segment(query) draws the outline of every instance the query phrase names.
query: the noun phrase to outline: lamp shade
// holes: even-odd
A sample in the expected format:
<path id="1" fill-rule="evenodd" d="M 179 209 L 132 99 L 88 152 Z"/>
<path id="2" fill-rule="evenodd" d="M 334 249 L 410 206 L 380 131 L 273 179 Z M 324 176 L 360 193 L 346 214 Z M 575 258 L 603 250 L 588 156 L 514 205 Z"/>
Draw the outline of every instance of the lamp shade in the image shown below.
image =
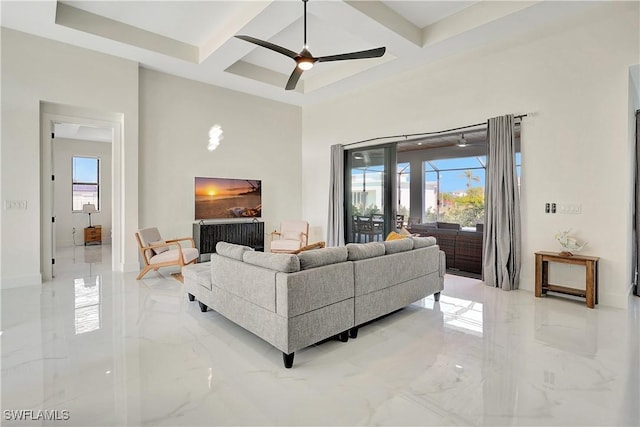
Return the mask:
<path id="1" fill-rule="evenodd" d="M 95 205 L 91 203 L 89 203 L 83 205 L 83 212 L 88 214 L 97 213 L 98 211 L 96 209 Z"/>

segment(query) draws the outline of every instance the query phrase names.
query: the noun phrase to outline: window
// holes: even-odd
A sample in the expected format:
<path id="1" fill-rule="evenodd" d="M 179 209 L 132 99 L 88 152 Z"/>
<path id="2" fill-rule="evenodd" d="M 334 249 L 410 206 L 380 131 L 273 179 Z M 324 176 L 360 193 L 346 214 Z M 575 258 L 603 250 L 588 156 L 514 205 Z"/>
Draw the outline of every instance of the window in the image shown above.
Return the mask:
<path id="1" fill-rule="evenodd" d="M 437 160 L 428 160 L 424 162 L 424 222 L 436 222 L 436 221 L 457 223 L 464 227 L 475 227 L 475 224 L 484 222 L 484 195 L 486 164 L 486 156 L 474 156 L 470 157 L 441 159 Z M 520 153 L 516 153 L 516 168 L 519 187 L 520 179 Z"/>
<path id="2" fill-rule="evenodd" d="M 90 203 L 95 205 L 96 209 L 100 209 L 99 197 L 100 193 L 100 175 L 99 170 L 100 162 L 98 158 L 94 157 L 74 157 L 72 159 L 72 212 L 82 212 L 84 204 Z"/>

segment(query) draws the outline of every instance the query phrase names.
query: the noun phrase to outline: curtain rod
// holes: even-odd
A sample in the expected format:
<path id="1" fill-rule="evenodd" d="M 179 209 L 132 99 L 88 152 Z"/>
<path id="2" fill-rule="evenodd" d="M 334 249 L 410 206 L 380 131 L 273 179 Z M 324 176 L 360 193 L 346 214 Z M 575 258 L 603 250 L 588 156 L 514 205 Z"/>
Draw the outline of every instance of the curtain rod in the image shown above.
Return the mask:
<path id="1" fill-rule="evenodd" d="M 480 123 L 458 127 L 445 130 L 430 132 L 409 134 L 403 135 L 395 135 L 391 136 L 379 137 L 353 142 L 347 144 L 343 144 L 343 147 L 351 146 L 352 145 L 384 139 L 395 138 L 404 138 L 406 139 L 410 137 L 424 136 L 441 134 L 480 126 L 486 125 L 486 122 Z M 527 114 L 523 114 L 514 116 L 515 119 L 521 119 L 528 116 Z"/>

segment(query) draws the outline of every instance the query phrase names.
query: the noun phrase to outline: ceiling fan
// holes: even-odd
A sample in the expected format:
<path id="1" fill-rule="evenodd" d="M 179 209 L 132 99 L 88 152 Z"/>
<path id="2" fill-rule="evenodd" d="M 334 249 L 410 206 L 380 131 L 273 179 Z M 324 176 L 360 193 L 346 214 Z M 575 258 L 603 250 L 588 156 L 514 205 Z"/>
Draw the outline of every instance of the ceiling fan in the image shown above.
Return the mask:
<path id="1" fill-rule="evenodd" d="M 240 39 L 274 51 L 286 56 L 292 59 L 296 62 L 296 66 L 288 80 L 285 89 L 288 90 L 294 90 L 304 70 L 310 70 L 316 62 L 325 62 L 358 59 L 374 58 L 383 56 L 386 50 L 386 47 L 348 53 L 327 56 L 315 57 L 308 51 L 307 40 L 307 0 L 302 0 L 304 5 L 304 45 L 302 51 L 298 53 L 272 43 L 248 36 L 242 35 L 236 35 L 235 37 Z"/>

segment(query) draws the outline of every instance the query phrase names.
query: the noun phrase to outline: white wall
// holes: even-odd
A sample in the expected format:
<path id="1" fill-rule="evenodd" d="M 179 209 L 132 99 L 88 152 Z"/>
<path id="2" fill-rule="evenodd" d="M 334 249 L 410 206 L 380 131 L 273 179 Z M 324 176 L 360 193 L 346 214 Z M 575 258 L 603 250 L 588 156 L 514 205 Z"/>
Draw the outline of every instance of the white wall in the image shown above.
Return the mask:
<path id="1" fill-rule="evenodd" d="M 319 238 L 326 234 L 329 158 L 329 145 L 380 136 L 442 130 L 479 122 L 493 116 L 511 113 L 529 113 L 522 126 L 522 188 L 523 262 L 520 288 L 531 291 L 534 285 L 534 251 L 560 249 L 553 237 L 557 231 L 570 228 L 590 243 L 583 253 L 600 256 L 600 304 L 626 307 L 630 286 L 630 253 L 632 171 L 629 160 L 632 154 L 632 140 L 629 109 L 629 66 L 639 63 L 639 4 L 635 2 L 616 2 L 595 8 L 576 18 L 428 66 L 413 70 L 343 97 L 304 108 L 302 161 L 303 179 L 303 217 L 323 226 L 314 237 Z M 582 215 L 544 214 L 545 201 L 582 204 Z"/>
<path id="2" fill-rule="evenodd" d="M 128 161 L 123 163 L 123 174 L 126 178 L 122 209 L 124 213 L 123 235 L 132 236 L 137 227 L 138 191 L 137 173 L 138 145 L 138 64 L 133 62 L 2 28 L 1 37 L 2 91 L 1 172 L 1 200 L 27 200 L 27 210 L 2 211 L 0 234 L 1 256 L 1 288 L 41 283 L 41 263 L 40 246 L 41 242 L 40 133 L 40 101 L 81 107 L 90 110 L 124 114 L 124 149 L 120 156 Z M 123 269 L 137 262 L 137 248 L 133 237 L 122 241 L 122 257 L 117 261 Z"/>
<path id="3" fill-rule="evenodd" d="M 140 69 L 140 227 L 157 226 L 165 238 L 191 236 L 194 219 L 194 176 L 218 177 L 262 180 L 262 212 L 266 232 L 273 231 L 283 219 L 301 219 L 301 108 L 145 69 Z M 211 153 L 207 149 L 209 128 L 215 124 L 221 125 L 224 138 L 218 148 Z"/>
<path id="4" fill-rule="evenodd" d="M 111 238 L 110 234 L 112 226 L 112 163 L 111 159 L 112 149 L 111 143 L 56 138 L 53 143 L 54 151 L 54 165 L 56 178 L 55 183 L 54 202 L 56 218 L 56 247 L 71 247 L 75 245 L 83 245 L 84 241 L 83 229 L 89 225 L 89 218 L 87 214 L 72 211 L 72 157 L 77 156 L 97 157 L 100 161 L 100 201 L 99 212 L 91 215 L 91 224 L 102 226 L 102 242 L 106 244 L 111 243 Z M 74 227 L 76 232 L 74 239 L 73 231 Z"/>

